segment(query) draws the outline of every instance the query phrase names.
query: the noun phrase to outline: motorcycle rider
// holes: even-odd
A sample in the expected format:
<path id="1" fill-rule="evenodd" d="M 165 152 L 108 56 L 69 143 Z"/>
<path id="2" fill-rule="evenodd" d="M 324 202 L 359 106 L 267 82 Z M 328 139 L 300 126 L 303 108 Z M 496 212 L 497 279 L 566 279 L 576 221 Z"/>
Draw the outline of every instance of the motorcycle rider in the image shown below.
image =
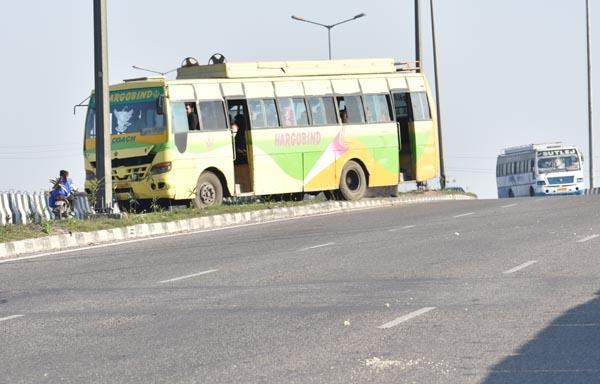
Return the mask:
<path id="1" fill-rule="evenodd" d="M 74 198 L 72 191 L 73 189 L 73 183 L 69 177 L 69 172 L 65 170 L 60 170 L 59 177 L 56 181 L 50 194 L 48 204 L 54 211 L 57 206 L 56 202 L 60 200 L 62 201 L 66 201 L 67 207 L 67 212 L 72 205 Z"/>

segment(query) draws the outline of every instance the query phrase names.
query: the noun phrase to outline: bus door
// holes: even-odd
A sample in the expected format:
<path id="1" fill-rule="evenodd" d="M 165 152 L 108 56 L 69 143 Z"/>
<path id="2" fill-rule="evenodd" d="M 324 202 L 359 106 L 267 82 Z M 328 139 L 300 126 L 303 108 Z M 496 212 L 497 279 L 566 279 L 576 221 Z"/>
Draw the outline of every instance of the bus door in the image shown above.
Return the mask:
<path id="1" fill-rule="evenodd" d="M 228 115 L 231 127 L 237 126 L 237 131 L 232 133 L 232 145 L 234 164 L 235 194 L 246 193 L 253 192 L 252 169 L 252 154 L 250 128 L 250 123 L 247 103 L 245 99 L 229 99 L 227 102 Z"/>
<path id="2" fill-rule="evenodd" d="M 400 116 L 396 118 L 399 124 L 401 145 L 400 156 L 400 167 L 408 172 L 408 180 L 416 180 L 419 184 L 439 176 L 439 149 L 437 143 L 437 130 L 432 117 L 428 95 L 422 82 L 410 92 L 393 92 L 396 113 L 400 112 Z M 403 117 L 408 113 L 408 118 Z"/>
<path id="3" fill-rule="evenodd" d="M 399 150 L 399 156 L 400 172 L 402 176 L 400 181 L 416 180 L 416 164 L 414 130 L 414 123 L 411 118 L 410 93 L 406 90 L 392 90 L 392 96 L 398 130 Z"/>

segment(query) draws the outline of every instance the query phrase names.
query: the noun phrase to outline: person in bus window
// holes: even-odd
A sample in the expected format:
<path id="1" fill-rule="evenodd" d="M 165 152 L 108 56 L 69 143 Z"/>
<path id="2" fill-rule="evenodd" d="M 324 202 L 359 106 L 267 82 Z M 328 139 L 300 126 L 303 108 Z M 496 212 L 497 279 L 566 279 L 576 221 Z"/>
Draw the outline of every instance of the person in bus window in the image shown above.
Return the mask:
<path id="1" fill-rule="evenodd" d="M 340 110 L 340 119 L 343 125 L 348 123 L 348 115 L 346 110 L 344 109 L 342 110 Z"/>
<path id="2" fill-rule="evenodd" d="M 284 127 L 288 127 L 295 126 L 296 124 L 293 114 L 293 112 L 292 107 L 288 105 L 283 108 L 282 124 Z"/>
<path id="3" fill-rule="evenodd" d="M 195 108 L 195 103 L 186 103 L 185 106 L 186 106 L 186 110 L 189 128 L 189 130 L 200 130 L 199 121 L 197 112 Z"/>

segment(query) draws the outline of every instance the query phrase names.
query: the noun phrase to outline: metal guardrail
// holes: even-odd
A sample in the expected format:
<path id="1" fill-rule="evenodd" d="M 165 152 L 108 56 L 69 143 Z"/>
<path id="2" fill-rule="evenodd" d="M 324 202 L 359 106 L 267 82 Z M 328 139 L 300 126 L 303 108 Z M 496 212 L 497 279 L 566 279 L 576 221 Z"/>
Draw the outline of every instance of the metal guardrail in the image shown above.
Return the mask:
<path id="1" fill-rule="evenodd" d="M 49 192 L 24 193 L 26 192 L 0 192 L 0 225 L 40 223 L 45 220 L 50 220 L 54 217 L 52 212 L 48 205 Z M 71 208 L 75 217 L 81 219 L 85 219 L 94 213 L 86 194 L 79 193 L 75 195 L 73 204 Z"/>

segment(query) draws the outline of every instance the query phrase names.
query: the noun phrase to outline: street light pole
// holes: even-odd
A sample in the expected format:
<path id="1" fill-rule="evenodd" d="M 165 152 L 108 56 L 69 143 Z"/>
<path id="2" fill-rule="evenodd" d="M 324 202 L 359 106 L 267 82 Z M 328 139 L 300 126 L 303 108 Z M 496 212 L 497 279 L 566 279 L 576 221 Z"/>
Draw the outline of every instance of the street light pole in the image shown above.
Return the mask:
<path id="1" fill-rule="evenodd" d="M 592 89 L 592 79 L 591 56 L 591 35 L 590 30 L 591 26 L 590 19 L 590 9 L 589 0 L 586 0 L 586 24 L 587 46 L 587 87 L 588 109 L 588 122 L 589 168 L 589 188 L 591 189 L 595 187 L 594 178 L 594 160 L 593 137 L 593 122 Z"/>
<path id="2" fill-rule="evenodd" d="M 329 24 L 329 25 L 316 22 L 305 19 L 302 17 L 292 15 L 291 18 L 295 20 L 304 22 L 320 26 L 326 28 L 328 31 L 328 46 L 329 60 L 333 59 L 332 58 L 331 47 L 331 29 L 336 26 L 366 16 L 366 13 L 360 13 L 351 18 L 338 22 L 334 24 Z"/>
<path id="3" fill-rule="evenodd" d="M 415 0 L 414 4 L 415 26 L 415 59 L 417 66 L 417 72 L 422 72 L 422 62 L 421 64 L 422 58 L 421 40 L 420 25 L 420 0 Z"/>
<path id="4" fill-rule="evenodd" d="M 440 168 L 440 188 L 445 190 L 446 184 L 446 178 L 444 161 L 442 137 L 442 131 L 441 114 L 438 72 L 437 53 L 435 25 L 435 12 L 433 0 L 430 0 L 431 31 L 432 35 L 433 60 L 436 102 L 437 119 L 438 133 L 439 160 Z"/>
<path id="5" fill-rule="evenodd" d="M 93 0 L 94 20 L 94 51 L 95 103 L 96 111 L 95 115 L 96 131 L 96 179 L 99 185 L 96 202 L 96 209 L 101 212 L 108 210 L 112 207 L 112 176 L 111 153 L 111 128 L 109 116 L 110 109 L 109 104 L 108 69 L 106 7 L 106 0 Z"/>

